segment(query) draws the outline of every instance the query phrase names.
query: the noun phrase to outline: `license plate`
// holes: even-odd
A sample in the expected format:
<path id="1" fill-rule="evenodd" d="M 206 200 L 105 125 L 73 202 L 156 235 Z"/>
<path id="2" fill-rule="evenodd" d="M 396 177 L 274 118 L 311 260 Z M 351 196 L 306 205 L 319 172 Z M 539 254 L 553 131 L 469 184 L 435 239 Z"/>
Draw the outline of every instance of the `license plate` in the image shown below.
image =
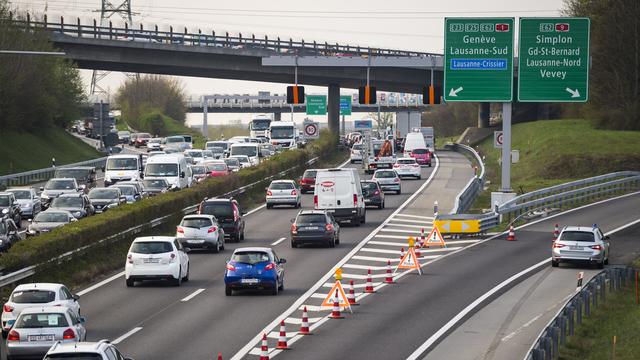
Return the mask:
<path id="1" fill-rule="evenodd" d="M 308 230 L 317 230 L 320 228 L 317 226 L 309 226 L 311 227 L 306 227 L 303 229 Z"/>
<path id="2" fill-rule="evenodd" d="M 570 246 L 570 250 L 583 250 L 583 247 L 581 246 Z"/>
<path id="3" fill-rule="evenodd" d="M 259 283 L 259 279 L 241 279 L 241 283 L 244 284 L 255 284 Z"/>
<path id="4" fill-rule="evenodd" d="M 369 203 L 372 201 L 369 199 L 365 199 L 365 203 Z"/>
<path id="5" fill-rule="evenodd" d="M 54 341 L 54 336 L 53 334 L 49 334 L 47 335 L 32 335 L 28 336 L 28 341 L 32 342 L 49 341 Z"/>
<path id="6" fill-rule="evenodd" d="M 205 240 L 199 240 L 196 239 L 192 240 L 187 240 L 188 243 L 192 243 L 199 244 L 204 243 Z"/>
<path id="7" fill-rule="evenodd" d="M 153 259 L 146 258 L 148 259 L 143 259 L 143 262 L 146 263 L 159 263 L 160 259 L 152 258 Z"/>

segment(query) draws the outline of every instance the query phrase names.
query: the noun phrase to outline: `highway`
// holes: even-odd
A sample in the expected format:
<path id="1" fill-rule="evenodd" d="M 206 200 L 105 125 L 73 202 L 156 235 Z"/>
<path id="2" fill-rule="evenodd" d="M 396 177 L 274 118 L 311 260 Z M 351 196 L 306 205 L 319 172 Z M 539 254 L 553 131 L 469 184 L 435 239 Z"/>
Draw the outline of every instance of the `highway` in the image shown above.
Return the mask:
<path id="1" fill-rule="evenodd" d="M 381 210 L 368 210 L 366 224 L 360 227 L 341 226 L 341 244 L 335 248 L 291 248 L 288 241 L 290 221 L 299 210 L 293 209 L 260 209 L 246 217 L 246 240 L 240 243 L 230 243 L 222 254 L 191 252 L 190 281 L 181 287 L 168 287 L 163 284 L 148 283 L 134 288 L 126 288 L 121 274 L 115 274 L 103 285 L 80 292 L 83 315 L 87 318 L 89 340 L 108 338 L 114 340 L 125 354 L 140 359 L 174 358 L 179 359 L 207 359 L 221 351 L 227 358 L 239 350 L 276 316 L 285 310 L 343 257 L 384 221 L 401 204 L 426 181 L 403 180 L 403 194 L 386 196 L 387 209 Z M 233 248 L 240 246 L 267 246 L 272 245 L 280 257 L 287 259 L 284 291 L 277 296 L 250 293 L 228 297 L 224 296 L 223 272 L 225 263 Z M 452 187 L 450 182 L 457 173 L 446 169 L 459 166 L 468 167 L 470 177 L 473 173 L 465 157 L 456 153 L 440 152 L 440 171 L 450 177 L 434 188 L 435 182 L 427 187 L 424 192 L 434 194 L 446 191 L 450 203 L 454 202 L 450 195 L 460 191 L 469 178 L 462 178 L 455 182 L 460 188 Z M 312 199 L 310 195 L 303 197 L 303 208 L 310 208 Z M 423 180 L 430 176 L 435 168 L 423 168 Z"/>

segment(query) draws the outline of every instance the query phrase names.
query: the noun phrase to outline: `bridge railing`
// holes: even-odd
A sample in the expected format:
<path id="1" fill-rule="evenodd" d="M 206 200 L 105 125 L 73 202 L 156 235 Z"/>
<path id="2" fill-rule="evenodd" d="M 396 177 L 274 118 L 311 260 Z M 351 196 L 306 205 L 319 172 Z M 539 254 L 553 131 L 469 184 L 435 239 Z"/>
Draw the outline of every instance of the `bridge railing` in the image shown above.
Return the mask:
<path id="1" fill-rule="evenodd" d="M 169 27 L 169 31 L 161 31 L 157 24 L 150 28 L 144 28 L 142 24 L 130 27 L 126 22 L 123 27 L 115 27 L 111 21 L 107 24 L 103 25 L 94 19 L 91 24 L 82 24 L 80 19 L 70 20 L 63 17 L 49 17 L 45 14 L 42 19 L 34 19 L 29 13 L 23 18 L 14 18 L 14 14 L 10 13 L 10 17 L 14 23 L 29 28 L 40 28 L 73 37 L 170 44 L 196 46 L 205 46 L 238 49 L 261 50 L 281 55 L 316 56 L 348 56 L 357 57 L 380 56 L 415 57 L 441 57 L 443 55 L 423 52 L 356 46 L 345 44 L 311 41 L 275 38 L 250 36 L 244 36 L 240 33 L 234 36 L 228 32 L 220 33 L 213 31 L 206 33 L 199 30 L 195 32 L 189 32 L 186 27 Z"/>

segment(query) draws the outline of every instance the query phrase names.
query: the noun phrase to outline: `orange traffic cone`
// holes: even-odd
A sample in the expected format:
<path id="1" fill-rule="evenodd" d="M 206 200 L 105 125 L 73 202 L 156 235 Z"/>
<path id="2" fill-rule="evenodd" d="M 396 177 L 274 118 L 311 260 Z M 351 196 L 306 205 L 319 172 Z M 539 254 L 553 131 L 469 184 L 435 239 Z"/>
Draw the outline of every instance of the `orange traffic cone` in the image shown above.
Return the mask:
<path id="1" fill-rule="evenodd" d="M 339 303 L 338 290 L 336 290 L 332 310 L 332 312 L 329 318 L 336 319 L 341 319 L 345 317 L 341 315 Z"/>
<path id="2" fill-rule="evenodd" d="M 261 351 L 260 355 L 259 360 L 269 360 L 269 351 L 268 347 L 267 338 L 266 334 L 263 333 L 263 336 L 261 346 Z"/>
<path id="3" fill-rule="evenodd" d="M 516 239 L 514 230 L 513 226 L 510 226 L 510 227 L 507 239 L 509 241 L 515 241 Z"/>
<path id="4" fill-rule="evenodd" d="M 385 281 L 385 283 L 389 284 L 393 284 L 395 283 L 393 278 L 390 260 L 388 260 L 387 265 Z"/>
<path id="5" fill-rule="evenodd" d="M 304 335 L 311 335 L 310 328 L 309 330 L 308 315 L 306 305 L 303 309 L 302 319 L 301 326 L 299 332 L 299 334 Z"/>
<path id="6" fill-rule="evenodd" d="M 280 325 L 278 342 L 276 348 L 282 350 L 286 350 L 290 349 L 287 344 L 286 329 L 285 325 L 284 320 L 282 320 Z"/>
<path id="7" fill-rule="evenodd" d="M 353 280 L 350 280 L 349 285 L 349 292 L 347 296 L 347 299 L 349 303 L 349 305 L 354 306 L 359 305 L 356 301 L 354 289 L 354 285 Z"/>
<path id="8" fill-rule="evenodd" d="M 559 229 L 559 224 L 555 224 L 554 230 L 553 233 L 553 241 L 557 240 L 560 234 Z"/>
<path id="9" fill-rule="evenodd" d="M 369 269 L 368 269 L 366 282 L 365 293 L 374 293 L 375 291 L 372 282 L 371 274 L 371 270 Z"/>

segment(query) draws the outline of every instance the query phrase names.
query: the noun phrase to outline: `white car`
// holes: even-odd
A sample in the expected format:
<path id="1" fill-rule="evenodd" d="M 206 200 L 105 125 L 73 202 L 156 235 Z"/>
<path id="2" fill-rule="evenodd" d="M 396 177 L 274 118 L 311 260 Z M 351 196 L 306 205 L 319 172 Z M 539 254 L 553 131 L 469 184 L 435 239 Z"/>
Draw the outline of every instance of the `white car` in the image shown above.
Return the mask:
<path id="1" fill-rule="evenodd" d="M 415 158 L 407 157 L 403 157 L 405 158 L 400 158 L 396 160 L 396 162 L 393 166 L 393 168 L 400 177 L 414 177 L 421 180 L 421 166 L 417 162 Z"/>
<path id="2" fill-rule="evenodd" d="M 184 151 L 185 156 L 191 157 L 193 159 L 194 163 L 194 164 L 198 164 L 202 163 L 205 159 L 204 158 L 203 150 L 197 149 L 190 149 Z"/>
<path id="3" fill-rule="evenodd" d="M 182 245 L 191 248 L 211 249 L 216 253 L 224 249 L 224 232 L 218 223 L 217 219 L 212 215 L 189 215 L 185 216 L 177 227 L 176 233 L 176 237 Z"/>
<path id="4" fill-rule="evenodd" d="M 161 151 L 161 143 L 162 139 L 160 138 L 152 138 L 148 140 L 147 145 L 146 143 L 147 152 L 156 151 Z"/>
<path id="5" fill-rule="evenodd" d="M 125 267 L 125 271 L 126 287 L 134 286 L 136 281 L 149 280 L 170 280 L 174 286 L 180 286 L 182 281 L 189 281 L 189 258 L 187 254 L 190 248 L 184 248 L 175 237 L 161 236 L 153 236 L 149 237 L 139 237 L 134 240 L 128 252 Z"/>
<path id="6" fill-rule="evenodd" d="M 364 148 L 362 143 L 358 143 L 353 145 L 350 152 L 350 161 L 352 164 L 356 162 L 362 162 L 363 160 L 363 152 Z"/>
<path id="7" fill-rule="evenodd" d="M 240 163 L 241 169 L 244 168 L 246 168 L 252 166 L 252 165 L 248 156 L 244 155 L 232 155 L 228 157 L 231 158 L 237 158 Z"/>
<path id="8" fill-rule="evenodd" d="M 78 301 L 79 296 L 72 294 L 68 288 L 62 284 L 48 283 L 30 283 L 18 285 L 11 294 L 8 301 L 4 304 L 1 318 L 3 335 L 7 333 L 14 323 L 19 314 L 25 309 L 33 307 L 52 306 L 62 306 L 67 307 L 74 311 L 80 317 L 80 305 Z"/>
<path id="9" fill-rule="evenodd" d="M 49 360 L 60 359 L 83 359 L 106 360 L 110 360 L 114 359 L 121 360 L 131 360 L 133 359 L 123 356 L 116 347 L 106 340 L 101 340 L 97 342 L 88 342 L 66 343 L 58 342 L 51 347 L 45 356 L 45 359 Z"/>

